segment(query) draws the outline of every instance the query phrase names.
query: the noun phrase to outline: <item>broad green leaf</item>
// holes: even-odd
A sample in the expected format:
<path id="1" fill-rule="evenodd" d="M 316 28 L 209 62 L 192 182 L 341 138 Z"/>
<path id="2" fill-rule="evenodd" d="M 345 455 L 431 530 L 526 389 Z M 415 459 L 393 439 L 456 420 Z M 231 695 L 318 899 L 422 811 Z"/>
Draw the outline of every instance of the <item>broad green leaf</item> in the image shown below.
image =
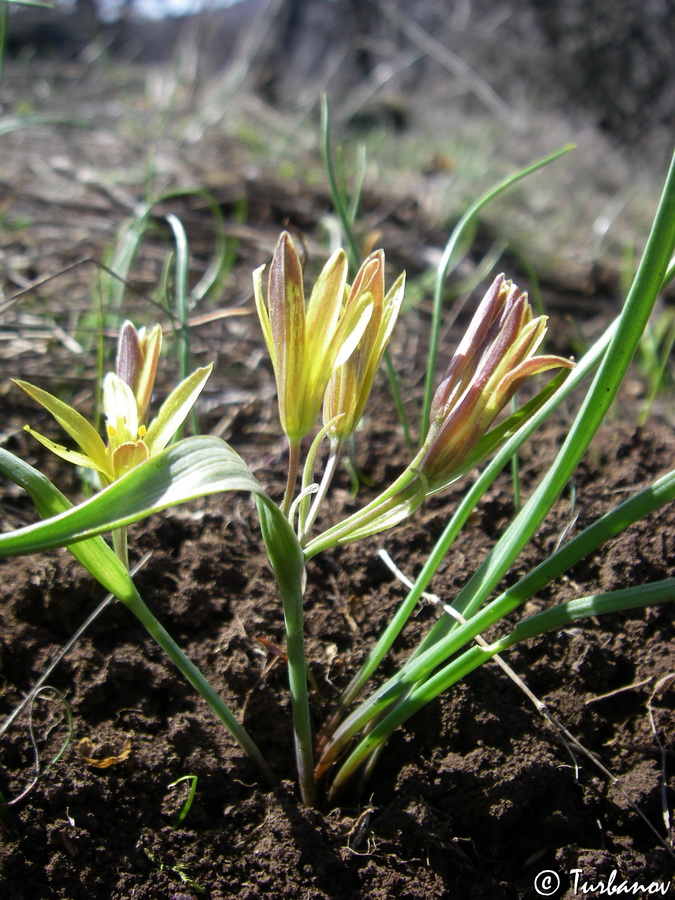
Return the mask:
<path id="1" fill-rule="evenodd" d="M 31 553 L 63 545 L 129 524 L 160 510 L 209 494 L 240 490 L 264 496 L 263 488 L 236 452 L 217 436 L 189 437 L 175 444 L 136 467 L 92 498 L 43 522 L 0 535 L 0 557 Z M 0 467 L 12 477 L 3 461 L 7 451 L 1 451 Z"/>
<path id="2" fill-rule="evenodd" d="M 76 558 L 104 588 L 124 602 L 129 602 L 136 597 L 136 591 L 128 572 L 120 560 L 102 537 L 98 536 L 66 546 Z M 45 518 L 63 513 L 72 508 L 72 504 L 44 475 L 22 460 L 0 447 L 0 471 L 4 472 L 12 481 L 29 493 L 40 515 Z"/>

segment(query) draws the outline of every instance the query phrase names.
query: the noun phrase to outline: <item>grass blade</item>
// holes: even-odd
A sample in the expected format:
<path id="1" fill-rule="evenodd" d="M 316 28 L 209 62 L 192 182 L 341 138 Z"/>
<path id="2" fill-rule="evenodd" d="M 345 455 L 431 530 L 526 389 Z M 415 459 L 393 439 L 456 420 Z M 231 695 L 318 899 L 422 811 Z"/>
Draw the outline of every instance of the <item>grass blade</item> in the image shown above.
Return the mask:
<path id="1" fill-rule="evenodd" d="M 573 149 L 573 145 L 568 145 L 521 169 L 514 174 L 503 180 L 484 194 L 468 208 L 457 223 L 447 243 L 438 266 L 433 299 L 432 322 L 420 432 L 420 440 L 423 440 L 428 430 L 431 405 L 434 390 L 442 314 L 443 288 L 450 267 L 469 229 L 473 227 L 478 213 L 495 198 L 519 181 Z"/>
<path id="2" fill-rule="evenodd" d="M 345 782 L 362 764 L 388 740 L 392 733 L 420 709 L 481 665 L 519 641 L 582 618 L 631 609 L 671 601 L 675 598 L 675 579 L 669 579 L 650 585 L 586 597 L 565 603 L 523 621 L 520 633 L 515 629 L 508 637 L 487 646 L 471 646 L 449 664 L 413 689 L 408 697 L 380 721 L 352 752 L 342 766 L 332 785 L 331 794 L 335 794 Z"/>

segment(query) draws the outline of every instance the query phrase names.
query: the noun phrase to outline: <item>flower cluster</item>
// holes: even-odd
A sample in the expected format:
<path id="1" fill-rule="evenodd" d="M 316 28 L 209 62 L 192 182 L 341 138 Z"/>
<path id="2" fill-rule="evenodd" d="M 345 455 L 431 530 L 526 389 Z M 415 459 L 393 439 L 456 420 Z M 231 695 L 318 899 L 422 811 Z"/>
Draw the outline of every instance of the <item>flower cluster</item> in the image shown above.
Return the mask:
<path id="1" fill-rule="evenodd" d="M 553 355 L 535 355 L 546 333 L 547 317 L 534 315 L 526 294 L 500 273 L 488 289 L 439 384 L 431 406 L 431 421 L 420 451 L 399 478 L 366 507 L 309 541 L 308 530 L 316 515 L 317 500 L 308 518 L 301 517 L 300 536 L 308 558 L 332 545 L 348 542 L 386 530 L 409 515 L 431 494 L 446 487 L 499 448 L 512 432 L 494 423 L 519 388 L 533 375 L 574 366 L 573 360 Z M 378 367 L 397 318 L 403 297 L 404 275 L 384 294 L 384 252 L 373 252 L 362 265 L 350 289 L 344 281 L 344 254 L 335 254 L 324 269 L 309 304 L 321 302 L 331 311 L 329 331 L 306 327 L 311 313 L 304 310 L 301 267 L 289 236 L 284 234 L 277 247 L 270 277 L 269 317 L 263 302 L 260 285 L 261 269 L 255 274 L 258 308 L 277 376 L 281 422 L 290 441 L 311 431 L 323 397 L 324 434 L 332 438 L 331 474 L 342 442 L 354 431 L 363 412 Z M 515 418 L 520 426 L 533 411 L 521 410 Z M 325 493 L 325 482 L 316 490 L 320 499 Z M 304 362 L 324 360 L 323 367 Z M 319 322 L 316 311 L 312 311 L 312 322 Z M 296 377 L 287 377 L 291 364 Z M 285 511 L 291 510 L 287 495 Z M 337 266 L 341 277 L 333 277 Z"/>

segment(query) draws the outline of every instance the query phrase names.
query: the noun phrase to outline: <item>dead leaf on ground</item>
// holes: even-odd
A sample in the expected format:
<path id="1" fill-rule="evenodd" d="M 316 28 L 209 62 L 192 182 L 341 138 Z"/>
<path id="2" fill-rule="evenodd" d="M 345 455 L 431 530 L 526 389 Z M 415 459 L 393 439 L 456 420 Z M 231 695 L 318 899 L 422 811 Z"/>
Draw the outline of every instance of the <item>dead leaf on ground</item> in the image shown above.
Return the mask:
<path id="1" fill-rule="evenodd" d="M 110 767 L 119 763 L 125 760 L 130 756 L 132 747 L 130 738 L 126 738 L 122 749 L 119 754 L 99 758 L 92 756 L 96 751 L 95 743 L 89 738 L 83 738 L 78 743 L 78 752 L 82 760 L 88 765 L 92 767 L 102 769 Z"/>

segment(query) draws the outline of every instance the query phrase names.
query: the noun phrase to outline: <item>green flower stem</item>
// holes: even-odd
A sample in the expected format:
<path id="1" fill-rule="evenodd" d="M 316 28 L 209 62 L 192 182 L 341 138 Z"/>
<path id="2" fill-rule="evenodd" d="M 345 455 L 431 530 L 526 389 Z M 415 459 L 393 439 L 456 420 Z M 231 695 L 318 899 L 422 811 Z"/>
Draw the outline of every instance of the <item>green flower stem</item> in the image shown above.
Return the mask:
<path id="1" fill-rule="evenodd" d="M 675 598 L 675 578 L 652 584 L 583 598 L 565 603 L 525 620 L 508 635 L 488 646 L 472 646 L 430 678 L 414 688 L 404 702 L 394 707 L 356 747 L 342 765 L 332 784 L 329 797 L 334 798 L 346 781 L 386 742 L 393 732 L 418 711 L 458 681 L 499 653 L 508 649 L 520 641 L 563 626 L 579 619 L 671 601 Z"/>
<path id="2" fill-rule="evenodd" d="M 129 565 L 128 548 L 128 530 L 126 526 L 113 530 L 112 534 L 113 540 L 113 546 L 117 556 L 127 570 L 131 567 Z"/>
<path id="3" fill-rule="evenodd" d="M 324 427 L 314 438 L 307 453 L 303 470 L 300 495 L 293 501 L 288 518 L 293 526 L 296 511 L 298 520 L 296 531 L 300 542 L 307 530 L 306 524 L 307 516 L 310 505 L 310 489 L 314 483 L 314 476 L 317 455 L 327 432 Z"/>
<path id="4" fill-rule="evenodd" d="M 341 454 L 343 444 L 339 438 L 331 437 L 329 447 L 329 454 L 318 489 L 312 500 L 311 507 L 305 515 L 301 515 L 298 531 L 298 536 L 301 544 L 304 544 L 315 522 L 321 506 L 325 498 L 336 471 Z"/>
<path id="5" fill-rule="evenodd" d="M 403 705 L 401 698 L 407 691 L 412 691 L 465 645 L 516 608 L 556 577 L 593 551 L 604 542 L 675 498 L 675 472 L 671 472 L 603 516 L 467 621 L 461 625 L 449 613 L 444 615 L 410 659 L 395 675 L 381 686 L 338 726 L 328 741 L 324 738 L 323 751 L 316 770 L 316 778 L 324 774 L 346 745 L 352 739 L 387 707 L 394 704 Z"/>
<path id="6" fill-rule="evenodd" d="M 299 467 L 301 446 L 300 441 L 292 441 L 288 439 L 289 451 L 289 456 L 287 480 L 282 506 L 282 511 L 287 518 L 289 516 L 295 490 L 295 486 Z"/>
<path id="7" fill-rule="evenodd" d="M 298 524 L 297 529 L 298 539 L 303 547 L 306 542 L 307 536 L 311 529 L 334 476 L 343 446 L 343 441 L 332 433 L 332 426 L 343 416 L 340 415 L 326 423 L 313 440 L 307 455 L 303 471 L 301 497 L 294 503 L 298 505 Z M 329 443 L 329 451 L 321 481 L 314 495 L 314 501 L 310 505 L 311 499 L 309 490 L 313 483 L 317 455 L 322 443 L 328 437 Z M 293 513 L 288 519 L 293 523 Z"/>
<path id="8" fill-rule="evenodd" d="M 338 545 L 356 540 L 393 526 L 409 515 L 420 506 L 427 494 L 426 481 L 420 472 L 415 469 L 415 460 L 390 486 L 362 509 L 330 528 L 308 543 L 305 548 L 305 558 L 308 560 L 319 553 Z"/>
<path id="9" fill-rule="evenodd" d="M 149 609 L 138 593 L 134 597 L 125 601 L 126 605 L 175 664 L 186 679 L 203 698 L 229 731 L 247 755 L 257 764 L 269 785 L 274 788 L 278 782 L 257 746 L 223 700 L 175 642 Z"/>
<path id="10" fill-rule="evenodd" d="M 265 497 L 257 496 L 256 500 L 262 534 L 270 562 L 274 571 L 282 599 L 286 631 L 288 667 L 294 726 L 296 760 L 302 799 L 307 806 L 316 806 L 316 787 L 313 775 L 313 740 L 304 645 L 303 602 L 305 576 L 303 551 L 291 526 L 275 505 Z"/>

